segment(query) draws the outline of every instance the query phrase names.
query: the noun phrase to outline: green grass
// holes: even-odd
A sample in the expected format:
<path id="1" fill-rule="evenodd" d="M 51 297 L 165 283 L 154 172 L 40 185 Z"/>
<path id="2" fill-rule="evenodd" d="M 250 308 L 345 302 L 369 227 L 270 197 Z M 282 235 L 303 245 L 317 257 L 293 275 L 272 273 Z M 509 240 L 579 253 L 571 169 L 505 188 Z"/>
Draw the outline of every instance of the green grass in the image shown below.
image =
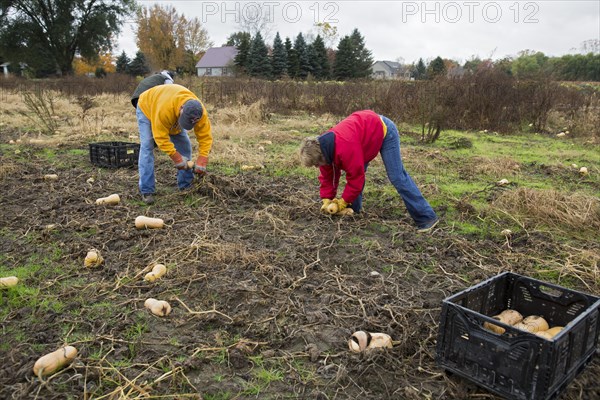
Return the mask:
<path id="1" fill-rule="evenodd" d="M 209 393 L 203 393 L 203 399 L 208 400 L 229 400 L 234 398 L 234 397 L 231 393 L 226 391 L 227 392 L 219 392 L 211 394 Z"/>

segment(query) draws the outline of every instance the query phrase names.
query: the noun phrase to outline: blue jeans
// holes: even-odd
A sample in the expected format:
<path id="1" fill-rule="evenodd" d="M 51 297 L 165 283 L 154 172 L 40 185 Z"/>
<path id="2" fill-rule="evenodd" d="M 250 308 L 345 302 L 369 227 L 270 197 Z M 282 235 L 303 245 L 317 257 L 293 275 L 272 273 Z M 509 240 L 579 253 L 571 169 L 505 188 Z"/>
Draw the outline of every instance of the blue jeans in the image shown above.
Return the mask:
<path id="1" fill-rule="evenodd" d="M 140 147 L 138 163 L 139 179 L 139 189 L 142 194 L 155 194 L 154 153 L 154 143 L 151 124 L 150 120 L 145 116 L 138 106 L 136 112 L 138 123 L 140 142 Z M 178 152 L 189 160 L 192 152 L 192 143 L 184 129 L 179 134 L 170 136 L 170 139 Z M 184 189 L 188 187 L 192 184 L 194 178 L 192 170 L 179 170 L 177 173 L 177 184 L 180 189 Z"/>
<path id="2" fill-rule="evenodd" d="M 404 168 L 401 157 L 400 148 L 400 140 L 397 128 L 393 122 L 386 117 L 382 116 L 382 118 L 387 127 L 387 133 L 384 139 L 380 152 L 386 171 L 388 178 L 401 197 L 410 215 L 417 225 L 420 227 L 431 221 L 437 219 L 437 216 L 412 179 Z M 351 207 L 355 212 L 359 212 L 362 207 L 362 191 L 360 196 L 353 202 Z M 365 164 L 365 173 L 369 165 Z"/>

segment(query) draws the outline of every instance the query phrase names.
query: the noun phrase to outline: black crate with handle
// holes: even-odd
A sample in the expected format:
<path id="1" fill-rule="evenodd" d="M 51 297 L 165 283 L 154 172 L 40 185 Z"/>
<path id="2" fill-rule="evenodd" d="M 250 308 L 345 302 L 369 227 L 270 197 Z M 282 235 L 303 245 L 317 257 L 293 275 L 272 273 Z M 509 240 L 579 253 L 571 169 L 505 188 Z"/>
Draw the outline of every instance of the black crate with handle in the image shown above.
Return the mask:
<path id="1" fill-rule="evenodd" d="M 579 374 L 596 354 L 600 332 L 600 297 L 587 294 L 510 272 L 505 272 L 449 297 L 443 301 L 437 346 L 437 362 L 444 369 L 469 380 L 507 399 L 526 400 L 545 400 L 556 399 L 571 381 Z M 549 340 L 500 322 L 492 317 L 507 309 L 516 310 L 524 316 L 540 315 L 551 325 L 564 327 L 554 338 Z M 499 334 L 483 328 L 485 321 L 504 328 L 504 333 Z"/>
<path id="2" fill-rule="evenodd" d="M 93 165 L 109 168 L 132 167 L 137 166 L 138 162 L 140 145 L 138 143 L 134 143 L 115 141 L 110 142 L 89 143 L 90 160 Z"/>

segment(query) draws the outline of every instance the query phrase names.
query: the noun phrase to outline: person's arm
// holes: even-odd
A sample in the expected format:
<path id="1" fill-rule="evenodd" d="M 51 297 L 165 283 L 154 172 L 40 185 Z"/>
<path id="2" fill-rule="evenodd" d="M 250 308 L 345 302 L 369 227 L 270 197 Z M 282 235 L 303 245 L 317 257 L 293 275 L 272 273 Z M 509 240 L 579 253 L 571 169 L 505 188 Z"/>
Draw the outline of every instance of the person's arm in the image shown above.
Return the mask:
<path id="1" fill-rule="evenodd" d="M 320 197 L 323 199 L 331 199 L 335 198 L 339 181 L 339 175 L 336 181 L 335 176 L 335 171 L 332 165 L 326 165 L 320 167 L 320 173 L 319 177 L 320 185 Z"/>
<path id="2" fill-rule="evenodd" d="M 194 127 L 194 131 L 199 147 L 198 152 L 198 156 L 208 157 L 212 147 L 213 140 L 210 120 L 209 120 L 206 109 L 203 104 L 202 108 L 203 110 L 201 119 L 196 123 Z"/>
<path id="3" fill-rule="evenodd" d="M 212 147 L 213 137 L 212 139 L 211 124 L 207 112 L 203 104 L 202 107 L 203 112 L 200 120 L 194 127 L 194 131 L 198 144 L 198 156 L 194 165 L 194 172 L 200 175 L 205 175 L 208 162 L 208 157 Z"/>
<path id="4" fill-rule="evenodd" d="M 364 187 L 365 181 L 365 173 L 362 149 L 358 146 L 349 153 L 353 155 L 346 160 L 342 160 L 345 166 L 346 176 L 346 185 L 342 194 L 342 199 L 347 203 L 352 203 L 361 193 Z"/>

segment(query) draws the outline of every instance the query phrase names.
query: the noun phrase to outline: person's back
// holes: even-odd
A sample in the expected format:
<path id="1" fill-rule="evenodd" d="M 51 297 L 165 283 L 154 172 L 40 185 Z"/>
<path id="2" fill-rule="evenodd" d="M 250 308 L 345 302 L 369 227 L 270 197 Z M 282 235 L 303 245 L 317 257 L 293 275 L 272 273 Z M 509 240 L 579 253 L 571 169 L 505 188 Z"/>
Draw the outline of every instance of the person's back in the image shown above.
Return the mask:
<path id="1" fill-rule="evenodd" d="M 137 104 L 139 100 L 140 95 L 147 90 L 159 85 L 166 84 L 173 84 L 174 82 L 171 72 L 165 70 L 160 73 L 155 74 L 145 78 L 139 84 L 132 95 L 131 100 L 132 105 L 137 109 Z"/>

